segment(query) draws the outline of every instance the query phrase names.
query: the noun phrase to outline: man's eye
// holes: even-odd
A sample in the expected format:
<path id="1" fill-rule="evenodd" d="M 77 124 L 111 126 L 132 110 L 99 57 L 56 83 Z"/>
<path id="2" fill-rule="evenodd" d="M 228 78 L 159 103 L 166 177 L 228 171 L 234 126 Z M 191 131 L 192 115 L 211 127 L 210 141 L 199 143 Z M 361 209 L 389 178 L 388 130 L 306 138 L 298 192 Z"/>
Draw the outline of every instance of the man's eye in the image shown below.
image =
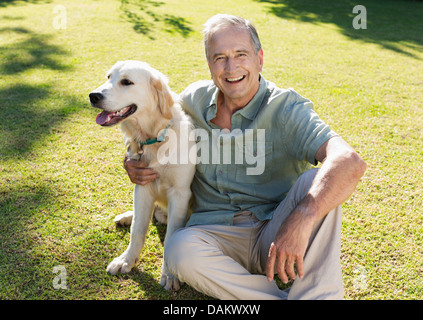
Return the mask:
<path id="1" fill-rule="evenodd" d="M 135 84 L 131 81 L 127 79 L 122 79 L 120 83 L 122 84 L 120 85 L 127 86 Z"/>

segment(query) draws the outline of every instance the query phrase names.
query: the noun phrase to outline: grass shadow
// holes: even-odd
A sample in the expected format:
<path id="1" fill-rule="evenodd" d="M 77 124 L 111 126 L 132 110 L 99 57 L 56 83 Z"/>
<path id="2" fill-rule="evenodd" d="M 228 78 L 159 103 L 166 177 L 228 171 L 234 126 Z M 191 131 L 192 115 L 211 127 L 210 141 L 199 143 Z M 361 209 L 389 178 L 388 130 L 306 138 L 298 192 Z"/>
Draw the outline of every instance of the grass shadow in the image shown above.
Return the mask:
<path id="1" fill-rule="evenodd" d="M 0 146 L 0 154 L 2 159 L 17 157 L 18 158 L 24 155 L 32 149 L 31 147 L 44 133 L 51 124 L 49 117 L 40 117 L 39 112 L 32 106 L 32 102 L 47 97 L 50 93 L 50 86 L 36 86 L 23 84 L 19 84 L 0 90 L 0 117 L 8 120 L 0 122 L 0 132 L 4 142 Z"/>
<path id="2" fill-rule="evenodd" d="M 51 82 L 26 84 L 17 77 L 15 82 L 9 83 L 4 82 L 0 88 L 0 117 L 5 120 L 0 122 L 0 133 L 3 138 L 0 148 L 0 154 L 3 159 L 25 156 L 29 154 L 36 143 L 50 133 L 53 127 L 62 121 L 70 114 L 85 106 L 86 103 L 71 96 L 60 97 L 60 102 L 57 102 L 57 89 Z M 12 38 L 16 36 L 19 41 L 5 42 L 0 48 L 0 54 L 2 58 L 0 64 L 0 74 L 7 76 L 18 76 L 25 72 L 35 70 L 50 70 L 67 72 L 73 69 L 72 66 L 67 65 L 62 62 L 63 57 L 69 54 L 65 49 L 51 43 L 52 35 L 38 34 L 26 28 L 20 27 L 8 27 L 0 29 L 0 33 L 6 36 L 11 33 Z"/>
<path id="3" fill-rule="evenodd" d="M 342 0 L 334 2 L 330 2 L 323 0 L 254 0 L 267 4 L 269 12 L 280 18 L 291 20 L 297 20 L 309 23 L 328 23 L 333 24 L 339 27 L 341 32 L 352 39 L 377 44 L 386 49 L 391 50 L 420 60 L 420 58 L 413 53 L 413 50 L 423 52 L 423 34 L 421 31 L 423 28 L 423 2 L 408 0 L 386 1 L 368 0 L 358 3 L 352 0 Z M 367 16 L 367 29 L 354 29 L 352 21 L 358 15 L 353 13 L 353 8 L 358 4 L 365 5 Z"/>
<path id="4" fill-rule="evenodd" d="M 8 75 L 21 73 L 31 69 L 46 69 L 63 71 L 67 71 L 73 68 L 60 62 L 60 58 L 64 56 L 67 52 L 59 46 L 48 43 L 52 39 L 52 35 L 41 34 L 37 34 L 25 28 L 19 27 L 9 28 L 11 27 L 0 28 L 0 33 L 5 34 L 10 32 L 25 37 L 20 41 L 11 43 L 0 46 L 0 54 L 3 58 L 4 63 L 0 64 L 0 73 Z"/>
<path id="5" fill-rule="evenodd" d="M 46 212 L 50 206 L 54 205 L 56 191 L 50 184 L 35 183 L 25 179 L 9 180 L 6 177 L 6 183 L 0 186 L 0 289 L 0 298 L 5 299 L 26 299 L 34 297 L 31 288 L 38 288 L 38 294 L 42 294 L 43 272 L 46 262 L 41 255 L 33 254 L 38 244 L 39 236 L 33 229 L 32 220 L 34 216 L 41 215 L 41 212 Z"/>
<path id="6" fill-rule="evenodd" d="M 51 3 L 51 0 L 0 0 L 0 8 L 6 7 L 12 5 L 18 5 L 23 2 L 29 3 L 32 4 L 40 4 Z"/>
<path id="7" fill-rule="evenodd" d="M 189 37 L 193 30 L 190 26 L 191 23 L 185 18 L 169 14 L 162 14 L 155 12 L 154 8 L 163 6 L 165 3 L 160 1 L 144 0 L 121 0 L 121 5 L 120 10 L 122 11 L 124 19 L 133 24 L 133 29 L 138 33 L 140 33 L 148 37 L 152 40 L 154 40 L 153 31 L 160 28 L 167 32 L 174 34 L 178 34 L 185 38 Z"/>
<path id="8" fill-rule="evenodd" d="M 0 122 L 0 133 L 4 140 L 0 145 L 0 155 L 3 160 L 30 156 L 31 152 L 36 144 L 47 136 L 53 133 L 55 126 L 63 121 L 71 114 L 80 109 L 85 107 L 86 103 L 74 97 L 64 97 L 59 106 L 51 106 L 49 101 L 54 92 L 52 86 L 43 84 L 38 85 L 20 84 L 16 84 L 6 88 L 0 89 L 0 118 L 8 120 Z"/>

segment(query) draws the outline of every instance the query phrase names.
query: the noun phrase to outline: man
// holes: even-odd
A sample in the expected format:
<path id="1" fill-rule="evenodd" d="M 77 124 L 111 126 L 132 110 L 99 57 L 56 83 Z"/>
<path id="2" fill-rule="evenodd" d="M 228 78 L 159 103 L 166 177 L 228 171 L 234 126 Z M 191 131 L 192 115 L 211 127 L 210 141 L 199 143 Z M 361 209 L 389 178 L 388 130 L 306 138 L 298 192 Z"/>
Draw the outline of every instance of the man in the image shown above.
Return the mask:
<path id="1" fill-rule="evenodd" d="M 245 133 L 244 148 L 234 148 L 235 135 L 229 141 L 232 160 L 242 151 L 247 152 L 247 128 L 254 132 L 252 155 L 263 158 L 264 168 L 260 174 L 247 174 L 247 169 L 252 167 L 251 163 L 240 162 L 216 161 L 198 164 L 192 187 L 194 196 L 193 211 L 186 228 L 178 230 L 166 245 L 165 254 L 170 272 L 199 291 L 220 299 L 343 299 L 343 289 L 340 254 L 341 204 L 352 194 L 367 165 L 350 146 L 319 119 L 312 109 L 312 103 L 291 89 L 284 91 L 262 77 L 263 52 L 256 30 L 251 23 L 241 18 L 228 15 L 216 15 L 205 24 L 204 39 L 206 54 L 212 80 L 193 83 L 181 95 L 183 109 L 191 116 L 196 127 L 211 132 L 237 131 Z M 132 182 L 144 185 L 158 177 L 142 163 L 127 160 L 125 166 Z M 279 290 L 273 278 L 276 271 L 283 283 L 294 280 L 292 286 L 286 291 Z M 322 163 L 321 169 L 310 169 L 310 164 Z M 266 138 L 259 141 L 259 130 L 264 130 Z"/>

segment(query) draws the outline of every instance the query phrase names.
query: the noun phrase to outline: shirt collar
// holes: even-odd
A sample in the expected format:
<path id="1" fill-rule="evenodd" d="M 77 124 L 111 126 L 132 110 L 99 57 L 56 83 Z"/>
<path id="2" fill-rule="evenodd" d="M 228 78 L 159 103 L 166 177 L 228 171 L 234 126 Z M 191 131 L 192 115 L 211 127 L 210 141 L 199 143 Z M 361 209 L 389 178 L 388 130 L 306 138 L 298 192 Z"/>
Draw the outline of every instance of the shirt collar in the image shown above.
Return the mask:
<path id="1" fill-rule="evenodd" d="M 233 114 L 240 113 L 244 117 L 252 121 L 256 116 L 259 110 L 266 93 L 266 80 L 260 74 L 259 87 L 257 92 L 251 101 L 243 108 Z M 206 118 L 207 122 L 216 117 L 217 107 L 217 100 L 219 92 L 219 89 L 216 87 L 215 91 L 212 96 L 207 112 Z"/>

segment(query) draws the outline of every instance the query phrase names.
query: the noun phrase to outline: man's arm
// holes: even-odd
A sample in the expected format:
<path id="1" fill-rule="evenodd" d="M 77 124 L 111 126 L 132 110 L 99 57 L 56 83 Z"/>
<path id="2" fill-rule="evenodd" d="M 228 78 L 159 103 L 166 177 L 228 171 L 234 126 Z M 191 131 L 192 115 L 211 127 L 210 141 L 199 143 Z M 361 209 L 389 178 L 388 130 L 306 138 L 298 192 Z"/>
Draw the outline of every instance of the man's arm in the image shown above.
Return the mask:
<path id="1" fill-rule="evenodd" d="M 284 283 L 288 283 L 288 276 L 295 280 L 296 277 L 294 267 L 295 263 L 300 278 L 304 277 L 303 260 L 314 224 L 321 219 L 330 211 L 347 200 L 354 191 L 359 181 L 366 169 L 366 164 L 356 152 L 341 137 L 333 137 L 323 144 L 317 152 L 315 158 L 323 164 L 316 176 L 308 193 L 284 222 L 270 247 L 266 271 L 269 282 L 273 279 L 275 266 L 280 278 Z"/>

